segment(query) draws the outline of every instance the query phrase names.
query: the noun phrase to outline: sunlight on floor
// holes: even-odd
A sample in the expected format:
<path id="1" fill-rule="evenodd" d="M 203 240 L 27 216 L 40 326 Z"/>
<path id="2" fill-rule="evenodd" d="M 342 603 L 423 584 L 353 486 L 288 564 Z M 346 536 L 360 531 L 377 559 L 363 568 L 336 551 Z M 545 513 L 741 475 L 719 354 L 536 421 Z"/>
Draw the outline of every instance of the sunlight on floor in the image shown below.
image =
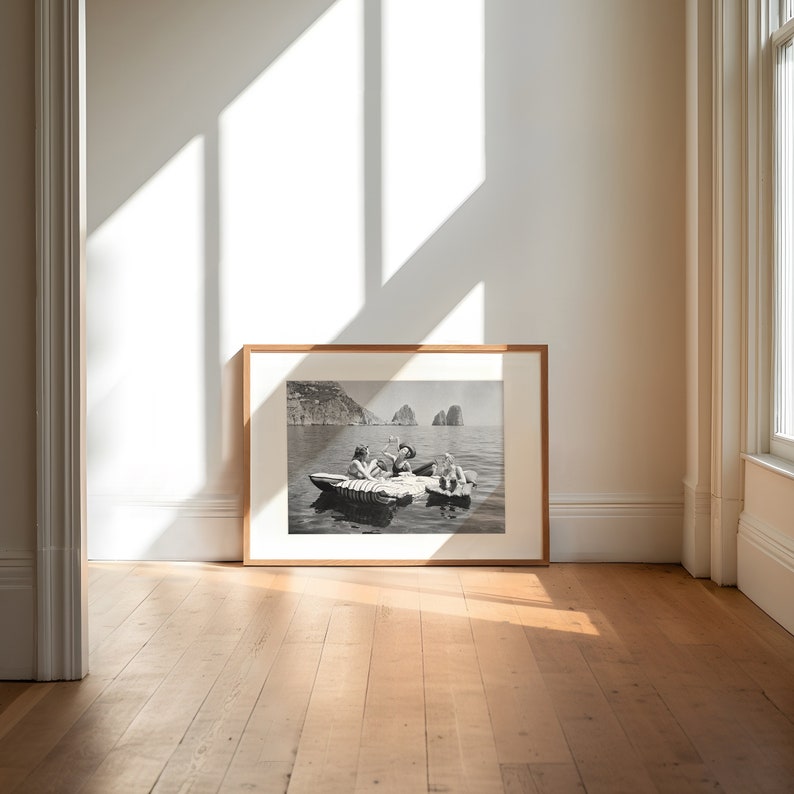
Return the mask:
<path id="1" fill-rule="evenodd" d="M 388 604 L 390 608 L 412 610 L 471 620 L 478 620 L 593 637 L 601 634 L 586 611 L 558 602 L 545 590 L 538 575 L 526 569 L 511 570 L 449 567 L 303 567 L 245 567 L 238 564 L 223 564 L 174 562 L 168 563 L 146 562 L 133 564 L 138 575 L 157 577 L 213 578 L 234 577 L 235 586 L 298 594 L 345 603 L 374 606 Z M 114 564 L 91 562 L 91 569 L 96 572 L 114 570 Z M 476 589 L 466 585 L 466 579 L 476 582 Z"/>

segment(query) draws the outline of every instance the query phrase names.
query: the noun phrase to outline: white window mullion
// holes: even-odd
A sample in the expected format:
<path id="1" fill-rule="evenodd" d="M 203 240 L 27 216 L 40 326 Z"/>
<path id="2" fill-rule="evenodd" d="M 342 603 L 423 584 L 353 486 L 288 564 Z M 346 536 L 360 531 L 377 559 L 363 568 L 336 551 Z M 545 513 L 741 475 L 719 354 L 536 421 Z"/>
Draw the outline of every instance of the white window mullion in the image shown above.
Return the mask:
<path id="1" fill-rule="evenodd" d="M 774 422 L 773 451 L 788 456 L 787 444 L 794 441 L 794 40 L 789 37 L 777 44 L 776 71 L 776 154 L 775 281 L 776 286 L 775 317 L 775 347 Z M 791 12 L 784 4 L 792 4 L 794 0 L 785 0 L 780 12 Z"/>
<path id="2" fill-rule="evenodd" d="M 783 373 L 782 385 L 784 390 L 785 418 L 784 436 L 794 439 L 794 378 L 792 372 L 794 353 L 794 317 L 794 303 L 792 263 L 792 212 L 794 208 L 792 197 L 794 190 L 794 160 L 791 155 L 794 144 L 794 124 L 792 124 L 792 98 L 794 83 L 794 60 L 792 56 L 794 45 L 790 40 L 782 51 L 783 114 L 781 134 L 781 146 L 783 163 L 781 185 L 782 190 L 781 215 L 779 226 L 781 233 L 780 269 L 785 275 L 785 289 L 781 298 L 782 302 L 781 313 L 785 318 Z"/>

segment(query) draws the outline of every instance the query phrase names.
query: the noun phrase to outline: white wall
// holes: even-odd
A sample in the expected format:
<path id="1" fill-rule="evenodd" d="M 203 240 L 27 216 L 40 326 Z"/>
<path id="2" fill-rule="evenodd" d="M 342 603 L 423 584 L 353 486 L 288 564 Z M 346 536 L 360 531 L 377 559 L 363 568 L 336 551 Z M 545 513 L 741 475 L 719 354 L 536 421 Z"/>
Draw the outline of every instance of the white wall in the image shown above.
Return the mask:
<path id="1" fill-rule="evenodd" d="M 548 343 L 550 355 L 550 468 L 552 559 L 680 560 L 684 451 L 684 2 L 610 0 L 543 3 L 471 0 L 295 1 L 87 0 L 88 188 L 88 431 L 89 555 L 93 557 L 241 558 L 242 445 L 240 348 L 244 343 L 368 342 Z"/>
<path id="2" fill-rule="evenodd" d="M 0 335 L 0 371 L 2 375 L 2 411 L 0 417 L 0 617 L 0 678 L 32 678 L 34 666 L 34 564 L 36 544 L 35 304 L 34 97 L 34 4 L 28 0 L 9 0 L 0 4 L 0 147 Z"/>

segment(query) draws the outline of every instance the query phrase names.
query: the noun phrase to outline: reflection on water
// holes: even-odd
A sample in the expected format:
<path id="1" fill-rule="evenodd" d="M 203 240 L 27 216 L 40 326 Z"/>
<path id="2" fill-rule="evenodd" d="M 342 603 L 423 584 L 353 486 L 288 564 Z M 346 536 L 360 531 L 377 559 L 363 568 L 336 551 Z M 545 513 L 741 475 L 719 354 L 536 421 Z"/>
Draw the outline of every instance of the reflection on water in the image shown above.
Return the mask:
<path id="1" fill-rule="evenodd" d="M 504 502 L 503 440 L 501 427 L 467 427 L 305 426 L 288 427 L 289 529 L 290 534 L 346 534 L 372 532 L 404 533 L 505 533 Z M 415 497 L 411 503 L 399 506 L 367 505 L 353 502 L 334 492 L 321 492 L 310 481 L 308 475 L 315 472 L 344 473 L 356 445 L 367 444 L 374 457 L 383 449 L 390 433 L 416 446 L 417 454 L 414 464 L 420 464 L 441 456 L 446 451 L 452 452 L 464 469 L 477 471 L 478 486 L 473 490 L 471 501 L 451 501 L 426 494 Z"/>
<path id="2" fill-rule="evenodd" d="M 358 530 L 360 526 L 382 528 L 388 527 L 397 508 L 396 506 L 380 505 L 370 505 L 355 503 L 334 492 L 321 492 L 319 497 L 311 505 L 317 514 L 327 513 L 329 518 L 334 522 L 334 532 L 349 533 Z M 302 529 L 302 532 L 317 533 L 317 528 Z"/>

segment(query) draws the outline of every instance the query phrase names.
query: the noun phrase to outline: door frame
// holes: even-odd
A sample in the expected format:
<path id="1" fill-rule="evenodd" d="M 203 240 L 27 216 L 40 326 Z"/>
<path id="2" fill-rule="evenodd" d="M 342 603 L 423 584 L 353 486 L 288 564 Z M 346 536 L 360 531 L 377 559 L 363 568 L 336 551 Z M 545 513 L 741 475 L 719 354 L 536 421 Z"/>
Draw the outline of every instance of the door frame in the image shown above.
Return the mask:
<path id="1" fill-rule="evenodd" d="M 85 0 L 36 0 L 35 17 L 36 99 L 36 333 L 37 483 L 35 659 L 35 678 L 40 681 L 81 679 L 88 673 L 85 422 Z"/>

